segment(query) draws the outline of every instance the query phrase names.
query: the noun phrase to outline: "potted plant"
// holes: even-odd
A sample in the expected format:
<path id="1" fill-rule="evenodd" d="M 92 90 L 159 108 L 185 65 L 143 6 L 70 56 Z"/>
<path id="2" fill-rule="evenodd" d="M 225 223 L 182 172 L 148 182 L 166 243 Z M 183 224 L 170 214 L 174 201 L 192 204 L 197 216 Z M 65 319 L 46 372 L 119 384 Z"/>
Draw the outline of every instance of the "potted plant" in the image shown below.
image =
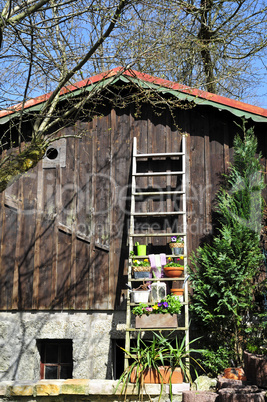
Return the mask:
<path id="1" fill-rule="evenodd" d="M 184 270 L 184 266 L 179 263 L 180 260 L 183 259 L 183 256 L 179 257 L 181 258 L 176 258 L 176 261 L 175 261 L 170 257 L 168 258 L 168 262 L 165 266 L 164 264 L 164 272 L 167 277 L 181 277 L 183 274 Z"/>
<path id="2" fill-rule="evenodd" d="M 185 254 L 184 253 L 184 238 L 180 236 L 175 236 L 171 237 L 171 241 L 169 244 L 170 249 L 171 247 L 172 254 L 177 255 Z"/>
<path id="3" fill-rule="evenodd" d="M 128 355 L 132 362 L 125 370 L 120 377 L 116 391 L 122 382 L 122 388 L 121 392 L 127 394 L 127 385 L 131 382 L 135 382 L 138 388 L 139 398 L 143 395 L 144 388 L 144 384 L 149 383 L 157 383 L 161 384 L 160 400 L 163 388 L 163 384 L 169 384 L 170 398 L 172 402 L 172 384 L 177 383 L 182 383 L 185 377 L 186 381 L 192 382 L 190 373 L 191 361 L 194 362 L 200 366 L 196 359 L 192 358 L 189 354 L 193 352 L 200 353 L 200 350 L 187 349 L 185 345 L 185 337 L 181 340 L 171 334 L 167 339 L 163 334 L 152 332 L 153 336 L 152 340 L 144 341 L 141 337 L 139 332 L 135 346 L 131 346 L 129 354 L 125 349 L 121 349 Z M 192 341 L 188 344 L 191 344 L 195 341 Z"/>
<path id="4" fill-rule="evenodd" d="M 134 259 L 132 261 L 132 273 L 135 279 L 149 278 L 151 267 L 148 259 L 146 259 L 142 260 Z"/>
<path id="5" fill-rule="evenodd" d="M 152 305 L 147 303 L 141 303 L 137 306 L 132 309 L 133 314 L 136 316 L 135 323 L 136 328 L 177 328 L 177 314 L 179 314 L 181 310 L 182 305 L 180 301 L 177 297 L 171 295 L 167 295 L 164 299 Z"/>
<path id="6" fill-rule="evenodd" d="M 144 283 L 137 288 L 132 290 L 130 290 L 131 300 L 134 303 L 146 303 L 148 302 L 150 293 L 149 284 L 142 282 Z"/>

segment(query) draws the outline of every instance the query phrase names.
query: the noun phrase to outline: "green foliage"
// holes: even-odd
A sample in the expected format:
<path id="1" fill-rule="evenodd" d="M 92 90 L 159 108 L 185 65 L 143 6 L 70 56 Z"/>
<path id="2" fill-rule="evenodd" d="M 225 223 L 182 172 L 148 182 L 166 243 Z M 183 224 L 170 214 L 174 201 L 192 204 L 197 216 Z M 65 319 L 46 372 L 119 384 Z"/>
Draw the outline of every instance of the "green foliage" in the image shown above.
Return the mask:
<path id="1" fill-rule="evenodd" d="M 229 173 L 225 178 L 226 185 L 220 189 L 217 199 L 218 227 L 218 234 L 214 236 L 211 244 L 205 244 L 197 249 L 197 253 L 193 254 L 190 272 L 193 290 L 192 303 L 191 307 L 196 319 L 210 330 L 212 339 L 220 342 L 224 349 L 232 345 L 234 351 L 233 362 L 239 365 L 244 344 L 245 333 L 252 315 L 254 316 L 259 307 L 255 297 L 257 291 L 256 280 L 259 274 L 259 268 L 263 261 L 263 256 L 259 246 L 259 238 L 262 216 L 262 201 L 261 192 L 264 187 L 264 180 L 261 172 L 260 159 L 261 155 L 255 156 L 257 149 L 257 141 L 252 129 L 245 131 L 245 122 L 243 126 L 244 140 L 236 136 L 234 142 L 234 160 Z"/>
<path id="2" fill-rule="evenodd" d="M 132 361 L 128 368 L 127 367 L 120 377 L 117 389 L 122 382 L 122 393 L 127 393 L 127 386 L 130 381 L 131 374 L 136 371 L 136 384 L 139 393 L 139 397 L 142 396 L 143 391 L 144 375 L 147 370 L 151 368 L 155 369 L 158 373 L 161 381 L 161 391 L 159 399 L 160 401 L 163 387 L 163 380 L 159 370 L 159 366 L 167 366 L 171 367 L 170 386 L 170 396 L 172 401 L 172 395 L 171 380 L 173 371 L 176 367 L 180 367 L 183 374 L 188 381 L 192 381 L 190 373 L 190 368 L 197 366 L 201 367 L 197 360 L 190 355 L 193 353 L 202 353 L 201 350 L 190 348 L 186 349 L 185 337 L 181 340 L 171 334 L 167 339 L 162 333 L 152 332 L 154 339 L 143 341 L 139 331 L 136 346 L 131 346 L 129 353 L 124 349 L 122 349 Z M 197 339 L 190 342 L 188 346 L 197 341 Z"/>
<path id="3" fill-rule="evenodd" d="M 254 319 L 253 323 L 245 329 L 246 336 L 245 343 L 245 349 L 250 352 L 256 354 L 263 355 L 267 355 L 267 326 L 266 313 L 258 314 Z"/>
<path id="4" fill-rule="evenodd" d="M 218 375 L 218 373 L 219 373 L 223 372 L 224 368 L 229 367 L 231 362 L 233 358 L 233 354 L 232 349 L 229 347 L 220 346 L 215 347 L 213 350 L 211 348 L 203 351 L 202 365 L 206 372 L 209 376 L 214 377 Z"/>
<path id="5" fill-rule="evenodd" d="M 150 265 L 149 261 L 148 259 L 140 260 L 135 259 L 135 260 L 132 261 L 132 266 L 141 267 L 149 267 Z"/>
<path id="6" fill-rule="evenodd" d="M 136 315 L 141 316 L 144 314 L 146 315 L 163 313 L 164 314 L 168 313 L 173 315 L 174 314 L 179 314 L 181 310 L 182 305 L 179 299 L 179 297 L 173 296 L 169 294 L 165 298 L 151 306 L 150 304 L 144 303 L 140 303 L 135 307 L 132 310 L 133 314 Z"/>
<path id="7" fill-rule="evenodd" d="M 185 267 L 177 262 L 169 262 L 171 263 L 167 263 L 167 264 L 163 266 L 166 267 L 179 267 L 180 269 L 180 267 L 184 268 Z"/>

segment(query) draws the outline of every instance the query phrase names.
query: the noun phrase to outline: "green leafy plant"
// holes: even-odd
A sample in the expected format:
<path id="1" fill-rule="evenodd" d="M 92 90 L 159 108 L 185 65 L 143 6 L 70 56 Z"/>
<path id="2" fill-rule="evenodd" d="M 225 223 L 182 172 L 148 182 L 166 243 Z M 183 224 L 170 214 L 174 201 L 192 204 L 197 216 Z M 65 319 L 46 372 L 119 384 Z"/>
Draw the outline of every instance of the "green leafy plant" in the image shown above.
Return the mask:
<path id="1" fill-rule="evenodd" d="M 263 355 L 267 356 L 267 314 L 265 311 L 264 313 L 258 314 L 254 319 L 251 325 L 245 329 L 246 336 L 245 341 L 245 349 L 249 352 L 254 354 Z"/>
<path id="2" fill-rule="evenodd" d="M 153 339 L 144 341 L 139 332 L 137 337 L 136 346 L 131 347 L 129 352 L 122 348 L 121 348 L 127 356 L 131 359 L 132 363 L 125 369 L 120 378 L 116 390 L 122 383 L 122 388 L 121 392 L 127 394 L 127 386 L 130 382 L 132 373 L 136 373 L 136 385 L 138 389 L 139 401 L 143 394 L 144 384 L 144 375 L 149 369 L 153 369 L 158 373 L 161 383 L 161 389 L 159 401 L 161 397 L 163 388 L 163 379 L 159 369 L 159 368 L 163 366 L 171 367 L 170 382 L 170 397 L 172 402 L 172 373 L 176 367 L 180 367 L 184 376 L 188 381 L 192 382 L 192 378 L 190 372 L 190 368 L 195 370 L 195 366 L 201 367 L 198 361 L 190 355 L 193 353 L 201 353 L 202 351 L 186 347 L 185 337 L 181 340 L 171 334 L 167 339 L 162 333 L 152 332 L 153 336 Z M 193 340 L 188 344 L 190 345 L 197 340 Z"/>
<path id="3" fill-rule="evenodd" d="M 233 357 L 233 353 L 231 347 L 226 347 L 219 345 L 216 350 L 208 349 L 203 350 L 202 358 L 202 362 L 201 363 L 203 368 L 205 369 L 206 373 L 212 377 L 214 377 L 218 375 L 218 373 L 222 373 L 225 368 L 229 367 L 229 363 L 232 359 Z"/>
<path id="4" fill-rule="evenodd" d="M 150 265 L 149 261 L 148 259 L 140 260 L 136 259 L 132 261 L 132 266 L 139 267 L 149 267 Z"/>
<path id="5" fill-rule="evenodd" d="M 174 314 L 179 314 L 181 310 L 182 305 L 178 297 L 170 295 L 167 295 L 166 297 L 159 302 L 153 305 L 145 303 L 139 303 L 139 305 L 133 308 L 132 311 L 134 315 L 142 316 L 143 315 L 158 314 L 162 313 L 164 314 L 168 313 L 173 315 Z"/>
<path id="6" fill-rule="evenodd" d="M 168 263 L 164 265 L 164 269 L 166 267 L 180 267 L 184 268 L 185 267 L 178 262 L 178 261 L 183 260 L 183 256 L 179 257 L 176 257 L 175 260 L 177 261 L 172 261 L 174 260 L 170 257 L 168 257 Z"/>
<path id="7" fill-rule="evenodd" d="M 261 154 L 256 157 L 257 147 L 257 140 L 251 128 L 246 130 L 244 121 L 243 128 L 243 140 L 237 135 L 234 140 L 234 151 L 233 162 L 229 172 L 225 177 L 225 185 L 221 187 L 217 197 L 217 225 L 216 232 L 211 242 L 198 248 L 197 253 L 193 255 L 190 273 L 193 295 L 191 301 L 191 310 L 194 314 L 194 318 L 204 330 L 209 332 L 208 342 L 216 348 L 220 344 L 224 349 L 231 345 L 233 351 L 231 364 L 239 365 L 242 361 L 242 352 L 247 329 L 261 308 L 257 300 L 257 280 L 263 260 L 263 256 L 259 246 L 261 224 L 262 218 L 262 199 L 261 192 L 264 187 L 264 180 L 260 163 Z"/>
<path id="8" fill-rule="evenodd" d="M 173 236 L 172 238 L 171 236 L 171 240 L 170 243 L 184 243 L 184 238 L 181 236 Z"/>

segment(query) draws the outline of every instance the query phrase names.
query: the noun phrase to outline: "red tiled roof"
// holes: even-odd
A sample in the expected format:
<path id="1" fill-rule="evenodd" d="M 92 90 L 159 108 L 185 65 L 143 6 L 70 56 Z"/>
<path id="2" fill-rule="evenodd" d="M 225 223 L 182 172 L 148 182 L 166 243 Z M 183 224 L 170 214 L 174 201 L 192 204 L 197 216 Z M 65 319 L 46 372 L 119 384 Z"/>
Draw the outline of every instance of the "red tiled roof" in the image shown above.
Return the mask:
<path id="1" fill-rule="evenodd" d="M 215 94 L 166 80 L 133 70 L 129 70 L 123 71 L 123 67 L 118 67 L 99 74 L 65 87 L 61 90 L 60 95 L 63 95 L 85 87 L 116 75 L 122 71 L 122 75 L 136 78 L 142 81 L 180 92 L 209 101 L 226 106 L 261 116 L 267 117 L 267 109 L 252 105 Z M 31 99 L 24 104 L 24 108 L 28 108 L 44 102 L 52 95 L 49 93 L 44 95 Z M 8 115 L 20 110 L 22 104 L 18 104 L 7 110 L 0 111 L 0 118 Z"/>

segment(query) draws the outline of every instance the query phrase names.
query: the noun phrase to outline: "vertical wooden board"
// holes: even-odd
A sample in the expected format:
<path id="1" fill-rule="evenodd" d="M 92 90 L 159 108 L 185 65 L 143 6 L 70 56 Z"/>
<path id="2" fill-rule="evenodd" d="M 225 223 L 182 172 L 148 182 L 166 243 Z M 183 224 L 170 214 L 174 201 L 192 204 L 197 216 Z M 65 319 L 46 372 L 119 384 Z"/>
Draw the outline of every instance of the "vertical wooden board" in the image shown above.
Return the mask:
<path id="1" fill-rule="evenodd" d="M 4 296 L 5 290 L 4 286 L 5 284 L 5 265 L 3 264 L 2 257 L 3 251 L 4 249 L 3 238 L 5 230 L 5 207 L 4 203 L 5 199 L 5 194 L 3 191 L 0 195 L 0 309 L 5 309 L 7 308 L 6 304 L 6 300 Z"/>
<path id="2" fill-rule="evenodd" d="M 109 221 L 111 204 L 110 203 L 111 198 L 110 167 L 110 162 L 111 158 L 110 151 L 110 127 L 108 119 L 108 115 L 98 119 L 95 159 L 96 177 L 95 179 L 96 183 L 95 206 L 96 225 L 95 230 L 95 242 L 98 244 L 109 247 L 109 227 L 110 223 Z"/>
<path id="3" fill-rule="evenodd" d="M 95 259 L 94 263 L 95 269 L 94 279 L 95 281 L 94 285 L 95 289 L 94 294 L 94 304 L 93 308 L 96 309 L 104 310 L 109 308 L 109 293 L 107 292 L 109 281 L 108 262 L 109 257 L 107 252 L 96 247 L 95 252 L 94 259 Z"/>
<path id="4" fill-rule="evenodd" d="M 212 201 L 211 203 L 212 197 L 211 192 L 212 186 L 211 179 L 211 175 L 210 152 L 210 140 L 209 123 L 209 119 L 205 115 L 204 124 L 204 160 L 205 166 L 204 164 L 205 174 L 205 188 L 203 191 L 203 195 L 205 198 L 205 202 L 204 223 L 203 221 L 204 226 L 203 231 L 205 235 L 212 234 Z"/>
<path id="5" fill-rule="evenodd" d="M 12 309 L 12 302 L 13 282 L 15 262 L 16 241 L 17 233 L 17 211 L 11 208 L 7 207 L 3 207 L 2 214 L 3 218 L 2 222 L 3 226 L 1 241 L 1 265 L 0 288 L 0 305 L 1 309 Z"/>
<path id="6" fill-rule="evenodd" d="M 124 276 L 126 273 L 126 262 L 128 257 L 127 238 L 129 226 L 129 213 L 130 203 L 128 198 L 130 195 L 130 188 L 128 187 L 131 179 L 131 174 L 130 170 L 131 166 L 133 126 L 136 134 L 138 134 L 139 128 L 129 118 L 130 114 L 123 115 L 113 114 L 112 117 L 113 137 L 112 146 L 112 176 L 115 180 L 116 192 L 116 197 L 114 207 L 112 213 L 113 218 L 111 232 L 112 230 L 113 268 L 113 292 L 109 294 L 112 299 L 112 303 L 111 308 L 114 307 L 115 299 L 118 304 L 121 296 L 121 287 L 123 287 Z"/>
<path id="7" fill-rule="evenodd" d="M 35 233 L 34 256 L 34 262 L 33 285 L 33 297 L 32 308 L 37 310 L 39 301 L 39 279 L 40 257 L 40 247 L 41 225 L 41 218 L 43 210 L 43 169 L 42 162 L 39 162 L 37 169 L 37 185 L 36 208 L 36 228 Z"/>
<path id="8" fill-rule="evenodd" d="M 95 229 L 94 233 L 95 237 L 95 248 L 93 257 L 94 277 L 94 299 L 93 304 L 99 308 L 108 308 L 109 290 L 109 262 L 108 253 L 110 241 L 110 201 L 110 161 L 111 157 L 110 152 L 110 133 L 108 120 L 108 116 L 99 118 L 97 122 L 97 132 L 95 140 L 95 151 L 94 155 L 95 159 L 94 163 L 95 171 L 94 183 L 96 191 L 94 193 L 94 203 Z M 98 282 L 101 282 L 101 294 L 98 290 Z M 102 251 L 104 247 L 107 251 Z"/>
<path id="9" fill-rule="evenodd" d="M 59 242 L 58 249 L 59 251 L 57 269 L 57 278 L 56 301 L 56 309 L 68 309 L 70 302 L 70 288 L 71 268 L 72 270 L 71 263 L 71 252 L 72 236 L 59 230 L 58 241 Z"/>
<path id="10" fill-rule="evenodd" d="M 203 197 L 203 189 L 205 188 L 204 155 L 204 140 L 203 123 L 202 116 L 197 113 L 194 114 L 194 119 L 191 123 L 191 158 L 192 162 L 191 171 L 191 197 L 190 202 L 192 205 L 192 218 L 189 227 L 188 225 L 189 236 L 191 236 L 193 241 L 192 245 L 193 249 L 197 248 L 200 240 L 203 236 L 203 219 L 204 215 L 205 201 Z"/>
<path id="11" fill-rule="evenodd" d="M 88 130 L 88 123 L 80 123 L 84 130 L 87 130 L 87 133 L 81 138 L 83 139 L 78 140 L 79 144 L 78 157 L 79 161 L 78 174 L 78 195 L 77 204 L 76 227 L 76 231 L 90 238 L 92 221 L 92 196 L 91 198 L 92 190 L 92 140 L 91 138 L 93 134 L 92 130 Z"/>
<path id="12" fill-rule="evenodd" d="M 36 214 L 36 207 L 37 189 L 38 169 L 37 167 L 23 176 L 23 181 L 21 178 L 22 186 L 22 198 L 23 202 L 21 219 L 20 223 L 21 237 L 18 256 L 19 282 L 19 306 L 23 309 L 32 309 L 33 293 L 34 256 L 35 242 Z"/>
<path id="13" fill-rule="evenodd" d="M 110 133 L 110 152 L 111 156 L 110 163 L 110 180 L 111 184 L 110 203 L 111 203 L 109 229 L 110 236 L 109 253 L 109 285 L 108 309 L 114 309 L 114 304 L 116 296 L 116 290 L 118 281 L 119 269 L 119 264 L 116 253 L 117 251 L 117 233 L 115 236 L 115 229 L 116 227 L 114 219 L 115 218 L 116 198 L 116 183 L 114 179 L 115 175 L 115 169 L 113 157 L 114 153 L 114 142 L 116 137 L 117 120 L 116 113 L 114 109 L 112 109 L 109 117 Z M 127 189 L 126 192 L 127 195 Z"/>
<path id="14" fill-rule="evenodd" d="M 55 245 L 53 240 L 54 226 L 54 221 L 47 219 L 43 218 L 41 222 L 39 251 L 40 255 L 39 275 L 38 304 L 38 309 L 46 309 L 51 308 L 51 302 L 54 308 L 52 297 L 53 282 L 52 281 L 52 274 L 53 254 Z"/>
<path id="15" fill-rule="evenodd" d="M 211 192 L 211 198 L 213 201 L 219 189 L 222 176 L 221 176 L 224 171 L 224 140 L 225 136 L 223 127 L 216 116 L 210 116 L 210 148 L 211 170 L 211 181 L 212 185 Z"/>
<path id="16" fill-rule="evenodd" d="M 62 210 L 60 218 L 61 223 L 69 227 L 71 227 L 73 223 L 74 216 L 74 212 L 76 200 L 75 194 L 77 189 L 75 188 L 74 177 L 74 172 L 75 156 L 74 152 L 75 146 L 75 138 L 67 138 L 66 149 L 66 167 L 62 169 L 61 192 L 61 198 Z M 69 128 L 65 128 L 63 132 L 66 135 L 75 135 L 74 126 Z"/>
<path id="17" fill-rule="evenodd" d="M 90 244 L 80 239 L 76 239 L 76 273 L 75 296 L 75 308 L 78 310 L 85 310 L 89 308 L 89 275 L 91 267 L 90 260 Z"/>
<path id="18" fill-rule="evenodd" d="M 56 192 L 55 188 L 56 184 L 56 169 L 54 168 L 47 169 L 49 168 L 43 170 L 43 211 L 47 219 L 54 219 L 56 212 Z"/>
<path id="19" fill-rule="evenodd" d="M 191 187 L 191 169 L 192 165 L 191 148 L 191 128 L 190 123 L 192 119 L 192 111 L 184 110 L 180 110 L 177 117 L 177 121 L 181 129 L 181 133 L 186 136 L 186 140 L 185 171 L 186 173 L 185 178 L 186 186 L 185 184 L 186 198 L 186 209 L 187 231 L 187 251 L 189 256 L 192 249 L 192 238 L 190 228 L 191 228 L 193 211 L 192 210 L 192 204 L 191 200 L 192 196 Z"/>

